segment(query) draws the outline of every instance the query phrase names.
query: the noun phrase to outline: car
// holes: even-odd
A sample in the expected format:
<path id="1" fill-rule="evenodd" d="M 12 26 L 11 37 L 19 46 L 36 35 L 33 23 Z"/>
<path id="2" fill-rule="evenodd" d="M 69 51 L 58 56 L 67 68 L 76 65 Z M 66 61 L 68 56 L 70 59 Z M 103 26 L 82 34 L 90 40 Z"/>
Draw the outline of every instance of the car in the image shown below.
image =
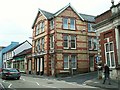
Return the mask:
<path id="1" fill-rule="evenodd" d="M 2 77 L 1 75 L 2 79 L 15 79 L 19 80 L 21 76 L 21 74 L 19 70 L 14 68 L 6 68 L 2 69 Z"/>

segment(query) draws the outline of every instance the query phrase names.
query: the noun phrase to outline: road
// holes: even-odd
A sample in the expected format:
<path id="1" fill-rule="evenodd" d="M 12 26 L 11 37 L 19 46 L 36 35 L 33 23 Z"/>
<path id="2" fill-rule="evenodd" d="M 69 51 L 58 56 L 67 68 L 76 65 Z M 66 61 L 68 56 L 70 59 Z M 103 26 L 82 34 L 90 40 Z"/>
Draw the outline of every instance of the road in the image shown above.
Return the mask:
<path id="1" fill-rule="evenodd" d="M 67 78 L 66 77 L 64 81 L 64 79 L 62 80 L 61 78 L 61 80 L 53 78 L 48 78 L 44 77 L 38 78 L 35 77 L 21 76 L 21 79 L 19 80 L 1 80 L 2 85 L 7 89 L 11 89 L 15 90 L 20 89 L 25 89 L 29 88 L 36 89 L 43 88 L 41 89 L 45 88 L 43 89 L 48 89 L 52 88 L 50 89 L 54 90 L 52 89 L 57 90 L 62 90 L 67 89 L 65 90 L 72 88 L 74 88 L 75 90 L 77 89 L 82 90 L 86 89 L 84 90 L 102 90 L 99 88 L 93 87 L 84 85 L 82 84 L 78 84 L 78 82 L 74 82 L 70 81 L 72 82 L 67 81 L 65 81 L 69 79 L 71 80 L 73 79 Z M 76 77 L 78 76 L 74 77 L 74 78 L 78 78 Z"/>
<path id="2" fill-rule="evenodd" d="M 74 75 L 71 79 L 71 77 L 64 78 L 63 80 L 65 80 L 67 82 L 76 82 L 78 84 L 85 84 L 83 83 L 87 80 L 90 80 L 98 77 L 96 76 L 98 75 L 97 72 L 98 74 L 97 70 L 96 72 L 84 73 L 85 74 Z"/>

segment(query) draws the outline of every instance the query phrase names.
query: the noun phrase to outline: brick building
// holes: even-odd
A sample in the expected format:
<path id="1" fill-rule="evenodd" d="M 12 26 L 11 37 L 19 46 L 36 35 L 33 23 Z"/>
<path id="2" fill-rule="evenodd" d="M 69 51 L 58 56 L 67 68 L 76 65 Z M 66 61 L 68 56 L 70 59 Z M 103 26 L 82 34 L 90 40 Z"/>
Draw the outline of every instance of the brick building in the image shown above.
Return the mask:
<path id="1" fill-rule="evenodd" d="M 97 43 L 96 30 L 92 27 L 95 23 L 95 16 L 91 15 L 81 14 L 80 12 L 80 14 L 83 18 L 86 23 L 87 29 L 88 35 L 87 33 L 88 37 L 88 47 L 89 61 L 89 65 L 90 71 L 94 71 L 98 69 L 96 68 L 97 66 L 97 62 L 96 57 L 97 59 L 97 52 L 98 54 L 97 49 Z"/>
<path id="2" fill-rule="evenodd" d="M 55 13 L 50 13 L 46 11 L 39 9 L 37 15 L 35 19 L 32 27 L 33 31 L 33 35 L 32 46 L 33 44 L 32 51 L 32 73 L 37 74 L 53 75 L 57 75 L 61 73 L 72 72 L 72 74 L 87 72 L 89 71 L 89 61 L 88 42 L 88 37 L 87 26 L 86 22 L 82 16 L 70 5 L 72 4 L 68 4 L 68 5 L 64 7 Z"/>
<path id="3" fill-rule="evenodd" d="M 120 52 L 119 54 L 120 50 L 120 3 L 119 3 L 116 5 L 115 6 L 113 1 L 112 3 L 112 7 L 108 10 L 100 15 L 98 15 L 95 19 L 96 25 L 93 27 L 95 28 L 97 32 L 97 36 L 99 37 L 99 48 L 98 53 L 102 62 L 102 65 L 106 63 L 106 65 L 107 63 L 112 70 L 111 75 L 112 78 L 117 78 L 117 72 L 116 68 L 120 65 Z"/>

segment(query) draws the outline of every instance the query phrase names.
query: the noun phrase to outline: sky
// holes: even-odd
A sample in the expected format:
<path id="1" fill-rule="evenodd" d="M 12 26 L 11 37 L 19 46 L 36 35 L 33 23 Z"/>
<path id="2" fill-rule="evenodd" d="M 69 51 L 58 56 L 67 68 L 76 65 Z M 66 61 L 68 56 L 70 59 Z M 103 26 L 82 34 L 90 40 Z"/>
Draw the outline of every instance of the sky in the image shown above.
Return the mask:
<path id="1" fill-rule="evenodd" d="M 38 11 L 38 8 L 49 12 L 54 13 L 63 7 L 71 3 L 71 4 L 75 9 L 78 13 L 80 13 L 97 16 L 106 11 L 109 10 L 112 4 L 111 5 L 111 0 L 0 0 L 0 46 L 8 46 L 12 41 L 21 43 L 27 40 L 31 43 L 33 41 L 28 37 L 32 37 L 32 26 Z M 115 2 L 116 5 L 120 0 L 114 0 Z"/>

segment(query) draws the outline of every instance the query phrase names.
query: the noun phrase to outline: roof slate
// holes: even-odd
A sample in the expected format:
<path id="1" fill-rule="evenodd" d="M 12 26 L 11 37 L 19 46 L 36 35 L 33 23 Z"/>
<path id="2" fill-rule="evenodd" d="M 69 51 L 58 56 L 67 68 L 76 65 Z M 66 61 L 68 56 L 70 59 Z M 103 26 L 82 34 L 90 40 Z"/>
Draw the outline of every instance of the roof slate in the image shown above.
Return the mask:
<path id="1" fill-rule="evenodd" d="M 91 22 L 95 22 L 95 16 L 83 14 L 79 13 L 72 7 L 70 3 L 69 4 L 57 11 L 58 12 L 52 13 L 48 12 L 44 10 L 38 9 L 38 14 L 37 15 L 38 17 L 38 15 L 40 12 L 44 15 L 46 19 L 52 19 L 52 18 L 57 16 L 66 9 L 66 8 L 71 7 L 76 14 L 80 17 L 80 19 L 84 21 L 84 20 L 87 21 Z M 35 18 L 34 22 L 32 26 L 32 30 L 34 26 L 37 19 L 37 18 L 36 16 L 36 20 Z"/>
<path id="2" fill-rule="evenodd" d="M 83 17 L 84 20 L 90 22 L 95 22 L 95 16 L 84 14 L 78 13 L 82 16 L 80 17 Z"/>
<path id="3" fill-rule="evenodd" d="M 41 11 L 45 16 L 47 19 L 52 19 L 50 18 L 54 17 L 54 13 L 53 15 L 52 13 L 42 10 Z M 39 8 L 39 10 L 40 10 L 40 9 Z"/>
<path id="4" fill-rule="evenodd" d="M 6 47 L 2 49 L 2 53 L 5 53 L 14 48 L 18 45 L 19 45 L 19 42 L 11 42 L 11 44 Z"/>

